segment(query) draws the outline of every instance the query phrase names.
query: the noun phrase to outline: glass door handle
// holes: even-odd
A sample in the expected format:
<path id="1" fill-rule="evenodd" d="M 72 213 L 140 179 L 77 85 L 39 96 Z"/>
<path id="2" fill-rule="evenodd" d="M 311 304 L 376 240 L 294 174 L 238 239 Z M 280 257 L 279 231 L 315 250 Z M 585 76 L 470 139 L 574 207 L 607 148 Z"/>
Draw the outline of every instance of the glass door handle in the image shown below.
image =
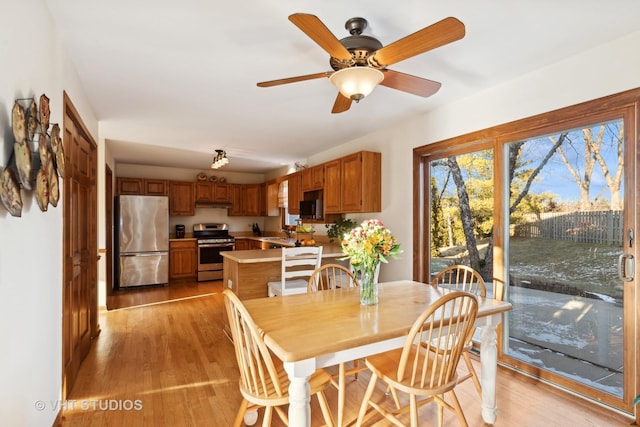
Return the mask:
<path id="1" fill-rule="evenodd" d="M 634 259 L 633 255 L 625 254 L 620 254 L 618 261 L 618 275 L 621 280 L 626 282 L 631 281 L 634 279 L 635 268 Z"/>

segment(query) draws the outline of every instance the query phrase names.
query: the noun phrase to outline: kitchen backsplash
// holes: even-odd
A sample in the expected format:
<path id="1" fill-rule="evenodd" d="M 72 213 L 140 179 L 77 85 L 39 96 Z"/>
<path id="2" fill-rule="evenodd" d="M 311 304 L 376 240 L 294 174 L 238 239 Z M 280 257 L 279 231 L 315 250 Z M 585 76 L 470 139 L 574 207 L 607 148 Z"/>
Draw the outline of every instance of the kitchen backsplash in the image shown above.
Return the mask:
<path id="1" fill-rule="evenodd" d="M 220 208 L 196 207 L 194 216 L 169 216 L 170 233 L 174 232 L 176 224 L 184 224 L 187 235 L 191 234 L 194 224 L 205 223 L 227 223 L 231 232 L 246 232 L 251 233 L 252 229 L 252 224 L 257 223 L 261 230 L 268 233 L 280 233 L 280 217 L 266 217 L 228 216 L 228 208 Z M 326 235 L 326 228 L 324 224 L 314 224 L 315 232 L 318 235 Z"/>

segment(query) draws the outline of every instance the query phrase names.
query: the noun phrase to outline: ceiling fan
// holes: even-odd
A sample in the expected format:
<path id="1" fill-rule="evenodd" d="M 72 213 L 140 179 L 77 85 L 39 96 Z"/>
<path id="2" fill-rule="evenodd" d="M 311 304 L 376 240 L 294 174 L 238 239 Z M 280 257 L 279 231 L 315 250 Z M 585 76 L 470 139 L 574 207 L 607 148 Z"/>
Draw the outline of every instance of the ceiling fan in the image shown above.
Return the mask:
<path id="1" fill-rule="evenodd" d="M 340 90 L 333 106 L 332 113 L 341 113 L 349 110 L 353 100 L 357 102 L 369 94 L 378 84 L 423 97 L 429 97 L 439 90 L 442 83 L 388 69 L 388 66 L 463 38 L 465 34 L 464 24 L 455 18 L 449 17 L 385 46 L 373 37 L 362 34 L 367 25 L 367 19 L 358 17 L 347 20 L 345 26 L 351 35 L 339 40 L 331 32 L 315 15 L 300 13 L 289 15 L 289 20 L 314 41 L 330 55 L 329 63 L 333 71 L 329 71 L 257 83 L 258 87 L 268 87 L 326 77 Z"/>

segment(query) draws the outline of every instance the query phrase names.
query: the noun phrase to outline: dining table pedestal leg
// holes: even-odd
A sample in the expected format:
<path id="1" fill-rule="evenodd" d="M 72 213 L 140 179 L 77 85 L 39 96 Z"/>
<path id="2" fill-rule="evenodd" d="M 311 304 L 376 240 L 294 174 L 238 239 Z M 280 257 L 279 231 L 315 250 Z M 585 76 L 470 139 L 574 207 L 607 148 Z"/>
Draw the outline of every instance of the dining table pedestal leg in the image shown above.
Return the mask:
<path id="1" fill-rule="evenodd" d="M 481 369 L 480 378 L 482 389 L 482 417 L 485 423 L 490 424 L 494 424 L 497 417 L 496 394 L 497 356 L 497 339 L 496 328 L 501 320 L 501 314 L 490 316 L 484 319 L 485 323 L 481 327 L 481 342 L 480 353 Z"/>
<path id="2" fill-rule="evenodd" d="M 290 400 L 288 412 L 289 424 L 291 426 L 310 427 L 311 423 L 310 402 L 310 387 L 308 381 L 309 377 L 315 372 L 316 368 L 313 360 L 306 360 L 297 362 L 284 362 L 284 368 L 288 375 L 290 381 L 289 390 L 289 400 Z"/>

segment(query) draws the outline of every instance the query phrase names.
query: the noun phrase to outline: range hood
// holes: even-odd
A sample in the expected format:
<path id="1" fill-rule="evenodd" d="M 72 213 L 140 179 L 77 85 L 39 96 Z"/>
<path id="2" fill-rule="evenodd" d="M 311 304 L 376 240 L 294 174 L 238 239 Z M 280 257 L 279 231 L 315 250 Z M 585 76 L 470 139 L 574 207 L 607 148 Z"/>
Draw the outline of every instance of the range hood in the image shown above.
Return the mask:
<path id="1" fill-rule="evenodd" d="M 222 208 L 226 209 L 232 207 L 232 204 L 228 202 L 196 202 L 195 207 L 198 208 Z"/>

